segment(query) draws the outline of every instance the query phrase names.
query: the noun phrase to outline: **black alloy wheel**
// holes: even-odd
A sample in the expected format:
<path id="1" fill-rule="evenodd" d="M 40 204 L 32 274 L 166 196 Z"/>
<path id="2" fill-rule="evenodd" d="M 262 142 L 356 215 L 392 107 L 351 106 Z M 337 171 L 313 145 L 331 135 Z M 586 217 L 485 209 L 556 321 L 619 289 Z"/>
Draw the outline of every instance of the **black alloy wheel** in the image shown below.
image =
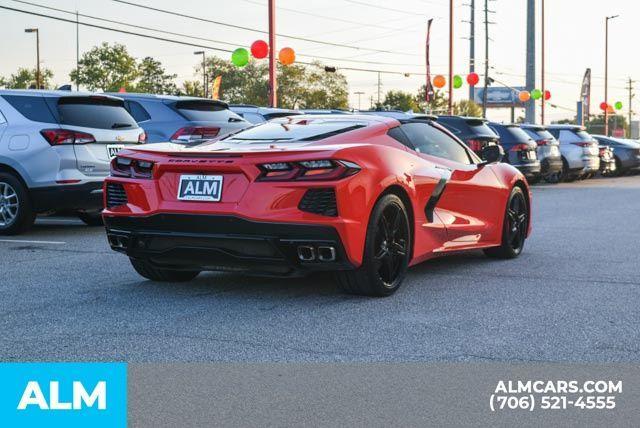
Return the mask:
<path id="1" fill-rule="evenodd" d="M 487 256 L 495 258 L 509 259 L 518 257 L 522 253 L 527 235 L 529 222 L 529 208 L 524 193 L 520 187 L 514 187 L 511 193 L 506 210 L 503 229 L 502 242 L 500 246 L 486 249 L 484 251 Z"/>
<path id="2" fill-rule="evenodd" d="M 412 232 L 406 207 L 400 198 L 393 194 L 388 194 L 381 197 L 373 208 L 368 225 L 362 266 L 354 270 L 336 272 L 336 278 L 341 288 L 347 293 L 368 296 L 384 297 L 392 295 L 401 285 L 406 275 L 411 255 Z"/>

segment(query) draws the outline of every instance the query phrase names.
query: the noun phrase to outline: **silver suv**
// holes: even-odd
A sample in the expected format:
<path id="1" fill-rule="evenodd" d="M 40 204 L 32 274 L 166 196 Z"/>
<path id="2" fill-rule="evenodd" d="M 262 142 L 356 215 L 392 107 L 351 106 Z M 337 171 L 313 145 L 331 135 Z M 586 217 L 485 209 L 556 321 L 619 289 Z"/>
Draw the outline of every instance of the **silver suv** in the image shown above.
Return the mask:
<path id="1" fill-rule="evenodd" d="M 563 166 L 561 174 L 561 178 L 566 181 L 570 181 L 591 176 L 597 173 L 600 168 L 599 143 L 586 131 L 584 127 L 576 125 L 550 125 L 546 128 L 560 143 L 560 150 L 563 162 Z"/>
<path id="2" fill-rule="evenodd" d="M 74 212 L 86 223 L 92 225 L 101 224 L 100 213 L 102 206 L 102 182 L 109 173 L 111 159 L 123 148 L 143 143 L 147 140 L 144 132 L 125 109 L 123 100 L 106 95 L 63 91 L 17 90 L 0 90 L 0 234 L 17 234 L 28 230 L 33 223 L 37 213 L 54 212 Z"/>

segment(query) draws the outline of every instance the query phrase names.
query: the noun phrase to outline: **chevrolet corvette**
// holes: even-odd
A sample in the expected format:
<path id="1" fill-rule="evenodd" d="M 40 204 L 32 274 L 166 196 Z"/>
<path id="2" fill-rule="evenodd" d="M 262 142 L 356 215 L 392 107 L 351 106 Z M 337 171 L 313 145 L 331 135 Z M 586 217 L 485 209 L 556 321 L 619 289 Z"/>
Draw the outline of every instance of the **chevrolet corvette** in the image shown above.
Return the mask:
<path id="1" fill-rule="evenodd" d="M 162 143 L 123 150 L 112 160 L 111 173 L 104 183 L 104 220 L 110 248 L 128 256 L 134 269 L 142 276 L 153 281 L 189 281 L 203 271 L 229 271 L 275 276 L 296 276 L 318 271 L 332 271 L 344 292 L 373 296 L 390 296 L 400 287 L 409 267 L 435 257 L 471 250 L 483 250 L 489 257 L 509 259 L 520 255 L 531 230 L 531 196 L 526 179 L 517 169 L 500 161 L 504 153 L 498 144 L 483 148 L 482 159 L 432 117 L 403 120 L 374 116 L 346 115 L 304 115 L 280 118 L 209 141 L 197 143 Z"/>

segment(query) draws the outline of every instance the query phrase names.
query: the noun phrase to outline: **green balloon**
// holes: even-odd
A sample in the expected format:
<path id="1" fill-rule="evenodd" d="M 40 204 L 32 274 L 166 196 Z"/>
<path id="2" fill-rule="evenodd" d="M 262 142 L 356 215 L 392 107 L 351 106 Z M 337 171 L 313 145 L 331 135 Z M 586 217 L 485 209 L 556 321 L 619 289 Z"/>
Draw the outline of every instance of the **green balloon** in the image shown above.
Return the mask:
<path id="1" fill-rule="evenodd" d="M 462 87 L 463 85 L 463 80 L 461 76 L 457 75 L 455 75 L 453 81 L 454 82 L 453 85 L 455 89 L 458 89 Z"/>
<path id="2" fill-rule="evenodd" d="M 615 105 L 615 109 L 617 110 L 621 110 L 623 107 L 623 103 L 621 102 L 616 102 Z"/>
<path id="3" fill-rule="evenodd" d="M 239 48 L 235 50 L 234 50 L 232 54 L 232 63 L 238 67 L 243 67 L 247 65 L 249 60 L 249 54 L 246 48 Z"/>
<path id="4" fill-rule="evenodd" d="M 534 98 L 532 99 L 537 100 L 541 98 L 542 97 L 542 93 L 541 90 L 537 89 L 534 89 L 531 93 L 531 98 Z"/>

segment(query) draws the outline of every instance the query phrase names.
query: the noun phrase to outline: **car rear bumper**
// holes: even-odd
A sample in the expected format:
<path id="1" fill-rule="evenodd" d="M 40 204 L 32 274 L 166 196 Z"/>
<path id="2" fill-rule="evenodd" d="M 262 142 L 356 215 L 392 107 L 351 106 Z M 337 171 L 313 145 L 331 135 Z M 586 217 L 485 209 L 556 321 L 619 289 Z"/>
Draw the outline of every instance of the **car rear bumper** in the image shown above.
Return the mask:
<path id="1" fill-rule="evenodd" d="M 129 216 L 104 216 L 108 240 L 112 249 L 126 254 L 130 257 L 149 261 L 157 266 L 176 269 L 212 271 L 239 271 L 274 276 L 297 276 L 313 271 L 349 270 L 355 268 L 348 260 L 338 232 L 332 226 L 251 221 L 235 216 L 180 214 L 157 214 L 145 217 Z"/>
<path id="2" fill-rule="evenodd" d="M 539 175 L 541 172 L 541 166 L 540 162 L 533 162 L 531 163 L 527 163 L 517 164 L 513 165 L 524 175 L 527 177 L 533 177 Z"/>
<path id="3" fill-rule="evenodd" d="M 33 188 L 30 189 L 30 194 L 33 207 L 36 212 L 79 210 L 101 210 L 103 207 L 102 181 L 94 181 L 75 185 L 75 184 Z"/>

